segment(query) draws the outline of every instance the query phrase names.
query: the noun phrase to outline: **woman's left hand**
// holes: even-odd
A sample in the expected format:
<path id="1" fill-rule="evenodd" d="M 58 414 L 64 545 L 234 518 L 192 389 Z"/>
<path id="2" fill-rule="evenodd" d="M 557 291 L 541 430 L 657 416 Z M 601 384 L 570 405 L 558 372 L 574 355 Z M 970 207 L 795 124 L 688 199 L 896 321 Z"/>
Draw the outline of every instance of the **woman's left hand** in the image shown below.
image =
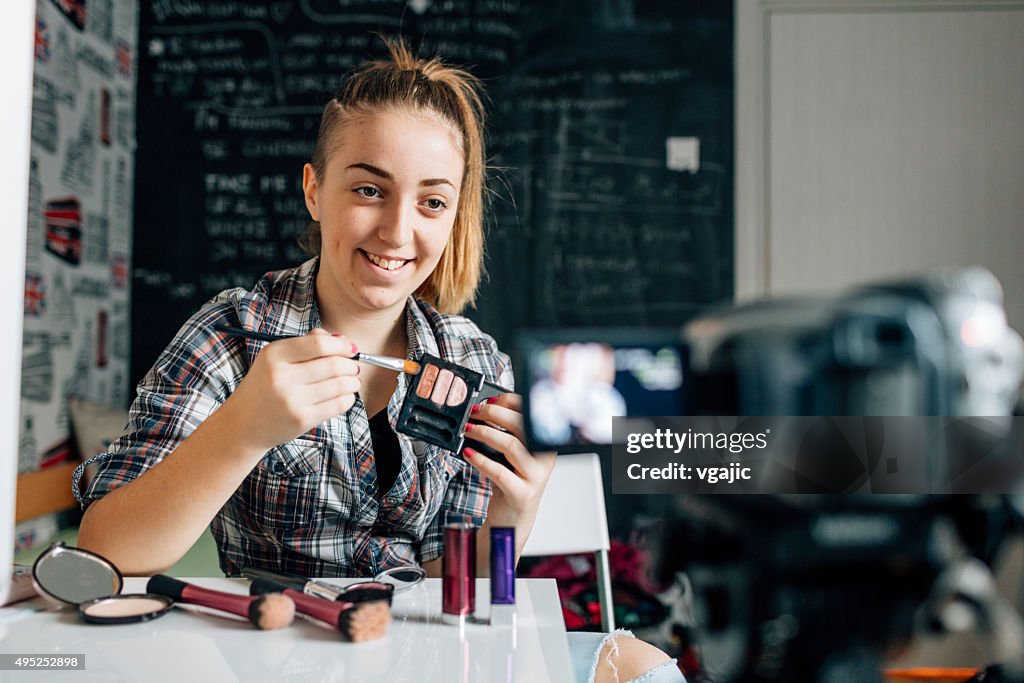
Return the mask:
<path id="1" fill-rule="evenodd" d="M 517 550 L 521 550 L 532 528 L 541 497 L 555 464 L 555 452 L 547 452 L 532 454 L 526 448 L 522 413 L 522 398 L 519 394 L 507 393 L 474 408 L 471 418 L 476 422 L 488 423 L 467 425 L 467 446 L 464 450 L 464 459 L 492 481 L 492 497 L 489 503 L 486 524 L 491 527 L 507 526 L 516 527 Z M 513 470 L 473 449 L 474 440 L 504 454 Z"/>

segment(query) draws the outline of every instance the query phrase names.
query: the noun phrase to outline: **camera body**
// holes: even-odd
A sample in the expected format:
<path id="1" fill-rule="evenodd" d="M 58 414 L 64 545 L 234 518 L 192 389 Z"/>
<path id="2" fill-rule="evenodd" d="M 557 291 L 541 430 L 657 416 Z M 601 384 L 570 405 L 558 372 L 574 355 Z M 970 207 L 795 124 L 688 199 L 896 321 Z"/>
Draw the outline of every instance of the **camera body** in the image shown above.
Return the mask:
<path id="1" fill-rule="evenodd" d="M 744 415 L 905 415 L 1006 416 L 1012 414 L 1021 380 L 1024 351 L 1020 336 L 1007 325 L 1000 286 L 992 274 L 981 268 L 941 271 L 927 277 L 863 287 L 832 298 L 773 300 L 726 309 L 693 319 L 681 333 L 690 358 L 689 402 L 697 414 Z"/>

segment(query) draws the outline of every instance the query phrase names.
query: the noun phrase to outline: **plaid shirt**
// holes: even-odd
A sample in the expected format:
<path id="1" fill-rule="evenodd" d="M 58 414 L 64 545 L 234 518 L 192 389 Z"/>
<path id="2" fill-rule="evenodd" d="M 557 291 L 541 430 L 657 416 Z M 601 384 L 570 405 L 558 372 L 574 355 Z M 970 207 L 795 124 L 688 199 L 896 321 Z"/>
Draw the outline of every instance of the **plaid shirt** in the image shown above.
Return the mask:
<path id="1" fill-rule="evenodd" d="M 453 522 L 484 523 L 490 494 L 489 482 L 455 453 L 398 434 L 402 460 L 396 483 L 382 496 L 376 490 L 376 471 L 368 417 L 359 397 L 350 410 L 267 452 L 213 519 L 211 527 L 219 549 L 221 569 L 230 577 L 246 567 L 259 567 L 306 576 L 368 576 L 393 566 L 426 562 L 441 555 L 443 526 Z M 181 329 L 140 384 L 126 431 L 106 452 L 89 460 L 99 468 L 83 495 L 78 487 L 84 464 L 73 475 L 73 490 L 83 508 L 113 489 L 137 478 L 168 455 L 231 395 L 266 342 L 229 338 L 212 330 L 216 322 L 270 334 L 299 336 L 321 325 L 314 291 L 318 260 L 313 259 L 296 268 L 266 274 L 250 292 L 240 288 L 224 291 L 202 307 Z M 428 352 L 475 370 L 502 386 L 513 387 L 509 358 L 498 350 L 493 339 L 464 317 L 443 315 L 424 302 L 411 297 L 405 309 L 410 359 Z M 408 382 L 403 373 L 386 410 L 394 429 Z"/>

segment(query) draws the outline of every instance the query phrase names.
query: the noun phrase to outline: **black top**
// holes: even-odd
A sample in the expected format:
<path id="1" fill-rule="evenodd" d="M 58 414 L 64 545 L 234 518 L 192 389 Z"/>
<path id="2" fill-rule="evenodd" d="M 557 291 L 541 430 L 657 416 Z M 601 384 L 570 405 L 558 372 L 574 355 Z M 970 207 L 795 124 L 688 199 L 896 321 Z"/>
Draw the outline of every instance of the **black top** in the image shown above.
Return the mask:
<path id="1" fill-rule="evenodd" d="M 369 419 L 370 432 L 374 453 L 377 475 L 376 488 L 377 496 L 382 497 L 389 491 L 395 482 L 401 467 L 402 454 L 397 437 L 388 420 L 386 407 Z"/>

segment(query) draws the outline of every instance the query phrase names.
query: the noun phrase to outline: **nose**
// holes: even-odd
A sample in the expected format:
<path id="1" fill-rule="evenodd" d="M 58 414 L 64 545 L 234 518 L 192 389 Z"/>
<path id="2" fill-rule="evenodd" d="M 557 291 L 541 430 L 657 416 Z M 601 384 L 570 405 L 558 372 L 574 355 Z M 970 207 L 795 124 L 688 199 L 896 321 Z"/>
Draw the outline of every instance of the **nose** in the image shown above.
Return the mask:
<path id="1" fill-rule="evenodd" d="M 396 248 L 405 246 L 412 241 L 414 232 L 415 208 L 403 201 L 395 201 L 391 210 L 384 215 L 383 222 L 378 229 L 378 238 L 390 247 Z"/>

